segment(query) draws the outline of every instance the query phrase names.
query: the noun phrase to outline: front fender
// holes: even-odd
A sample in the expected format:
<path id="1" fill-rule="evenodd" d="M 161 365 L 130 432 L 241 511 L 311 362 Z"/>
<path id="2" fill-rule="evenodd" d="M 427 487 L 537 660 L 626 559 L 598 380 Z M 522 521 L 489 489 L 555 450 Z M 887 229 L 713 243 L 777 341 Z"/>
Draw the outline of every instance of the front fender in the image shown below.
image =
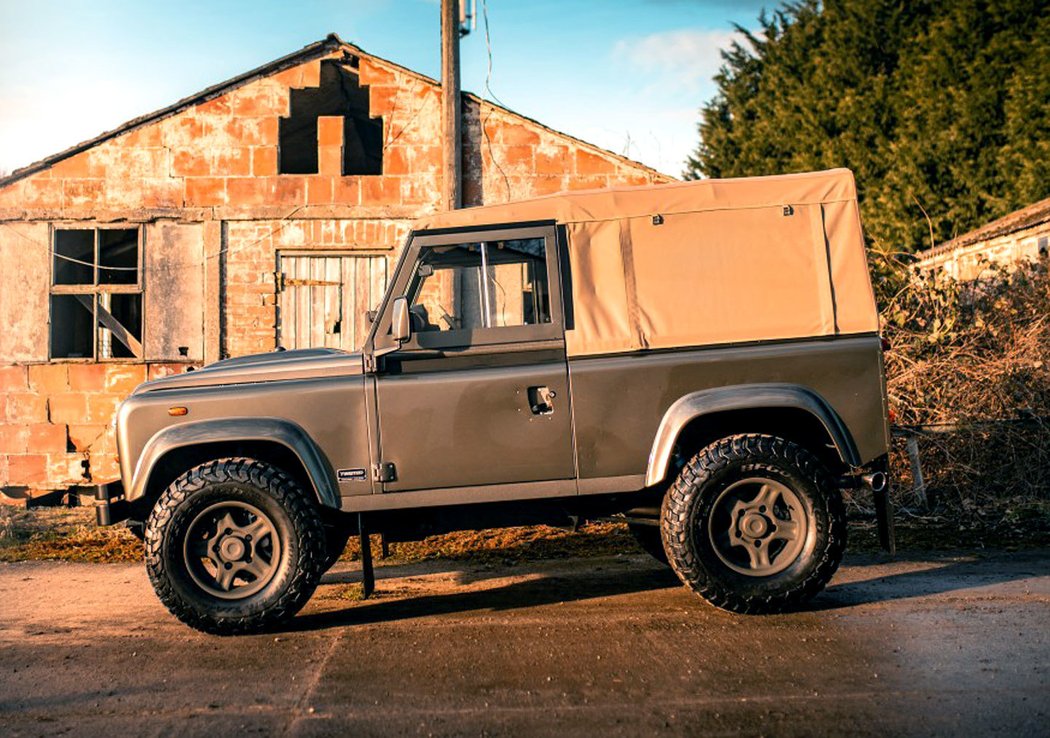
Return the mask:
<path id="1" fill-rule="evenodd" d="M 860 465 L 859 454 L 845 425 L 828 403 L 814 391 L 800 385 L 771 383 L 720 387 L 691 393 L 682 397 L 669 407 L 660 423 L 649 458 L 645 486 L 654 486 L 665 478 L 675 443 L 684 427 L 696 418 L 718 412 L 771 408 L 793 408 L 808 412 L 819 420 L 833 441 L 842 461 L 852 466 Z"/>
<path id="2" fill-rule="evenodd" d="M 289 449 L 299 460 L 306 472 L 319 502 L 324 506 L 339 508 L 339 495 L 334 480 L 334 474 L 325 456 L 305 431 L 298 424 L 279 418 L 228 418 L 188 422 L 164 428 L 149 439 L 138 459 L 127 494 L 128 501 L 144 497 L 151 476 L 159 461 L 169 453 L 177 449 L 220 442 L 240 442 L 261 441 L 277 443 Z"/>

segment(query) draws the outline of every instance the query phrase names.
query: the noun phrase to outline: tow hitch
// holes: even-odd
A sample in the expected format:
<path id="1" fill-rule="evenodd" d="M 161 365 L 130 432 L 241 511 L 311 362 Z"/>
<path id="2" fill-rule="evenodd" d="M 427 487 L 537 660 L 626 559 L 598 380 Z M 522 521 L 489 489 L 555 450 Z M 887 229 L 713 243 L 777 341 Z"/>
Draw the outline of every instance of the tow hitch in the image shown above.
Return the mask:
<path id="1" fill-rule="evenodd" d="M 96 521 L 99 526 L 107 526 L 112 525 L 128 518 L 131 512 L 129 504 L 125 497 L 125 492 L 121 480 L 105 484 L 100 484 L 96 486 L 95 496 L 96 500 Z"/>

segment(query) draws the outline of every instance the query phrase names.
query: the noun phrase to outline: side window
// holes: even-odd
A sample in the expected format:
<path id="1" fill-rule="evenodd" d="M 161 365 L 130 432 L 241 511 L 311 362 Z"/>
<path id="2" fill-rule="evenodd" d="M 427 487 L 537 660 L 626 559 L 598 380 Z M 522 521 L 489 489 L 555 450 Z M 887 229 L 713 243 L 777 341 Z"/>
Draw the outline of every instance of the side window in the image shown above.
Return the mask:
<path id="1" fill-rule="evenodd" d="M 535 326 L 552 323 L 545 242 L 542 238 L 474 242 L 423 247 L 409 290 L 413 333 L 419 334 Z M 425 344 L 425 336 L 420 335 L 420 342 Z"/>

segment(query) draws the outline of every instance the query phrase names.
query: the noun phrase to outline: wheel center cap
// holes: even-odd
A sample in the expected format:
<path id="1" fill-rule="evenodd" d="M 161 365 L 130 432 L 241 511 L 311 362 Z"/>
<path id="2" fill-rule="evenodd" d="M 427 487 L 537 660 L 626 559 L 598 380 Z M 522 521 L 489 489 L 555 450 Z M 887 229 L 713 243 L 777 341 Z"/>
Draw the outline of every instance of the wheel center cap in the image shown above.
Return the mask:
<path id="1" fill-rule="evenodd" d="M 237 561 L 243 558 L 246 551 L 245 542 L 241 539 L 232 535 L 224 538 L 220 544 L 220 554 L 222 558 L 228 561 Z"/>
<path id="2" fill-rule="evenodd" d="M 769 526 L 767 521 L 764 516 L 756 513 L 745 515 L 741 524 L 742 533 L 752 538 L 760 538 L 766 534 Z"/>

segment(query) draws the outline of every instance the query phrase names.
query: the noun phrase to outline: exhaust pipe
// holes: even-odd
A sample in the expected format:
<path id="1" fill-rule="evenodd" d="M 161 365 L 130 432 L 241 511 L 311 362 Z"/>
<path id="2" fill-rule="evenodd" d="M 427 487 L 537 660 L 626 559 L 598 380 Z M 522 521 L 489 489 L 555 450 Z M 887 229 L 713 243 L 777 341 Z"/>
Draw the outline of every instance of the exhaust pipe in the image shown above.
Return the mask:
<path id="1" fill-rule="evenodd" d="M 882 492 L 886 490 L 888 481 L 887 474 L 883 472 L 867 473 L 861 476 L 863 484 L 874 492 Z"/>

